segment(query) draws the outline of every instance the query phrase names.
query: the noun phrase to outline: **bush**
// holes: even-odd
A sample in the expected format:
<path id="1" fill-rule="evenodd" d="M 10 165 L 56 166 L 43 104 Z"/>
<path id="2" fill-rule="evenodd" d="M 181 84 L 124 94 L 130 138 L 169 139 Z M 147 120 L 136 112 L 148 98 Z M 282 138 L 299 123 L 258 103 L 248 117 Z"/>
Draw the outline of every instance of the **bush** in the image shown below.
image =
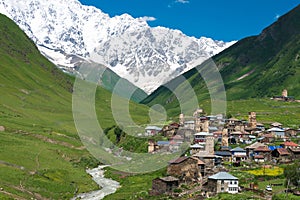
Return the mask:
<path id="1" fill-rule="evenodd" d="M 181 190 L 183 189 L 177 188 L 172 191 L 176 193 L 181 193 L 183 191 Z"/>

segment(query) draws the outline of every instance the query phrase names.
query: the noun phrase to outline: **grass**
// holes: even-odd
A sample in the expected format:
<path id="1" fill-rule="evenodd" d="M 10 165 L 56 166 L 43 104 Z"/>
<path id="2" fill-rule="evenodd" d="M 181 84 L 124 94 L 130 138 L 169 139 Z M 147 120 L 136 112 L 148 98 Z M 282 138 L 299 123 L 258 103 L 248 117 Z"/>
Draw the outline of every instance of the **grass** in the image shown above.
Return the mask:
<path id="1" fill-rule="evenodd" d="M 129 174 L 120 172 L 115 170 L 111 168 L 105 168 L 106 172 L 105 171 L 105 176 L 108 178 L 112 178 L 112 179 L 117 181 L 121 184 L 121 188 L 119 188 L 116 192 L 116 193 L 109 195 L 103 199 L 106 199 L 137 199 L 141 198 L 148 199 L 156 199 L 159 197 L 153 197 L 149 196 L 149 190 L 151 189 L 152 185 L 152 181 L 154 178 L 161 177 L 165 176 L 166 169 L 164 168 L 157 171 L 145 174 Z"/>
<path id="2" fill-rule="evenodd" d="M 63 73 L 41 55 L 33 43 L 11 20 L 0 14 L 0 61 L 0 88 L 1 92 L 0 99 L 0 125 L 5 127 L 6 131 L 0 133 L 0 185 L 3 189 L 0 193 L 0 198 L 27 199 L 33 198 L 68 199 L 79 193 L 97 189 L 98 187 L 86 173 L 85 168 L 99 164 L 84 147 L 77 133 L 72 112 L 72 94 L 74 78 Z M 102 128 L 110 127 L 116 124 L 111 111 L 111 93 L 103 88 L 98 87 L 95 94 L 97 118 Z M 149 121 L 147 117 L 148 107 L 130 101 L 128 106 L 133 120 L 138 124 L 145 124 Z M 129 102 L 121 97 L 118 102 L 122 105 Z"/>
<path id="3" fill-rule="evenodd" d="M 278 179 L 274 179 L 265 181 L 259 181 L 258 184 L 259 189 L 264 190 L 265 190 L 265 189 L 267 185 L 277 184 L 281 184 L 283 185 L 273 186 L 272 187 L 272 193 L 274 194 L 284 191 L 284 189 L 286 189 L 284 185 L 285 179 L 276 178 Z"/>
<path id="4" fill-rule="evenodd" d="M 83 167 L 74 167 L 73 162 L 82 156 L 88 156 L 88 152 L 46 142 L 31 136 L 16 133 L 0 132 L 1 137 L 0 146 L 2 147 L 0 153 L 0 175 L 1 173 L 0 185 L 6 191 L 24 198 L 28 198 L 33 196 L 37 197 L 38 196 L 56 199 L 63 199 L 72 197 L 77 192 L 81 192 L 93 190 L 98 187 L 95 183 L 91 181 L 89 176 L 85 172 Z"/>
<path id="5" fill-rule="evenodd" d="M 256 200 L 262 199 L 261 197 L 256 194 L 252 192 L 245 192 L 236 194 L 221 193 L 216 196 L 209 198 L 207 199 L 214 200 L 227 200 L 225 199 L 232 200 L 245 200 L 249 199 Z"/>

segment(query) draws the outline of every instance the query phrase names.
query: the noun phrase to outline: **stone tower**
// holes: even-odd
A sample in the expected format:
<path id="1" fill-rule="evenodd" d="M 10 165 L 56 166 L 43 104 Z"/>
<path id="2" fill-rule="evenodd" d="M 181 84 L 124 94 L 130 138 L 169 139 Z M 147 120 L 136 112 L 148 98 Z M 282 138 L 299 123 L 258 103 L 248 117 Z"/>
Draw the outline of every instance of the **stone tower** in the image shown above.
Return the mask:
<path id="1" fill-rule="evenodd" d="M 150 139 L 148 141 L 148 153 L 151 153 L 155 151 L 155 144 L 154 140 Z"/>
<path id="2" fill-rule="evenodd" d="M 181 113 L 179 116 L 179 122 L 180 126 L 183 126 L 185 121 L 184 116 L 185 115 Z"/>
<path id="3" fill-rule="evenodd" d="M 205 132 L 209 132 L 209 120 L 205 120 L 203 123 L 202 131 Z"/>
<path id="4" fill-rule="evenodd" d="M 256 128 L 257 121 L 256 120 L 256 112 L 249 112 L 249 113 L 248 117 L 249 127 L 254 128 Z"/>
<path id="5" fill-rule="evenodd" d="M 195 117 L 194 120 L 194 129 L 196 133 L 199 132 L 201 132 L 202 128 L 201 130 L 201 122 L 200 117 Z"/>
<path id="6" fill-rule="evenodd" d="M 208 135 L 210 136 L 206 136 L 206 138 L 205 151 L 208 152 L 209 155 L 214 155 L 214 139 L 213 135 Z"/>
<path id="7" fill-rule="evenodd" d="M 222 146 L 228 146 L 228 131 L 225 127 L 222 131 Z"/>
<path id="8" fill-rule="evenodd" d="M 200 117 L 203 113 L 204 115 L 204 113 L 203 109 L 199 108 L 193 113 L 194 123 L 194 129 L 196 133 L 199 132 L 203 131 L 202 130 L 202 125 Z"/>
<path id="9" fill-rule="evenodd" d="M 282 91 L 282 95 L 283 97 L 287 97 L 288 95 L 288 93 L 287 89 L 285 89 Z"/>

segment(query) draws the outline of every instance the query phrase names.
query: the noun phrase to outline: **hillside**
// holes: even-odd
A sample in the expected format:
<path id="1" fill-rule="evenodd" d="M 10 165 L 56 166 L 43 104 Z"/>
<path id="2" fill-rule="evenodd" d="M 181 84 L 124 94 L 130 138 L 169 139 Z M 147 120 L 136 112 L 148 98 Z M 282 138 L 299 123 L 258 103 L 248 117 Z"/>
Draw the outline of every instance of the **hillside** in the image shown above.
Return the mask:
<path id="1" fill-rule="evenodd" d="M 44 57 L 40 53 L 34 44 L 19 28 L 16 24 L 4 15 L 0 15 L 0 86 L 1 90 L 0 101 L 0 126 L 5 126 L 5 131 L 0 132 L 0 188 L 0 199 L 28 199 L 32 198 L 39 199 L 70 199 L 74 194 L 96 189 L 97 187 L 84 170 L 88 166 L 92 167 L 100 163 L 92 157 L 82 144 L 76 130 L 72 114 L 72 95 L 74 78 L 62 72 L 58 69 Z M 111 93 L 105 89 L 98 87 L 95 98 L 97 115 L 102 129 L 115 125 L 111 110 Z M 148 111 L 147 107 L 130 102 L 130 109 L 136 110 L 132 115 L 133 120 L 139 124 L 144 124 L 149 120 L 145 117 Z M 121 103 L 129 100 L 120 98 Z"/>
<path id="2" fill-rule="evenodd" d="M 225 85 L 227 100 L 237 100 L 253 98 L 269 98 L 275 95 L 281 95 L 281 91 L 286 88 L 289 92 L 289 95 L 295 96 L 298 100 L 300 98 L 300 23 L 300 5 L 286 14 L 282 16 L 273 24 L 262 31 L 260 35 L 245 38 L 212 58 L 219 69 Z M 170 91 L 165 86 L 161 86 L 143 101 L 144 104 L 153 105 L 159 103 L 163 104 L 172 115 L 179 113 L 179 104 L 174 94 Z M 198 71 L 202 69 L 205 64 L 203 64 L 183 74 L 197 95 L 200 102 L 209 104 L 209 94 L 206 86 Z M 179 88 L 183 84 L 175 78 L 166 85 L 175 88 Z"/>

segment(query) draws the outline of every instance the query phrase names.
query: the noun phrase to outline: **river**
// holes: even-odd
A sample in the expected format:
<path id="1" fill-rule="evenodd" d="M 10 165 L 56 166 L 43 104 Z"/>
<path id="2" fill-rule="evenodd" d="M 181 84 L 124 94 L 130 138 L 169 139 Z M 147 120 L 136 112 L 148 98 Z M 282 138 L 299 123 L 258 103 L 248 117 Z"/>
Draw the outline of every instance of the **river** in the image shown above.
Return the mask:
<path id="1" fill-rule="evenodd" d="M 108 179 L 104 177 L 104 172 L 103 168 L 107 167 L 109 165 L 102 165 L 95 168 L 86 170 L 88 174 L 90 174 L 91 175 L 93 180 L 102 188 L 98 190 L 85 193 L 82 193 L 75 196 L 72 200 L 80 199 L 85 200 L 98 200 L 102 199 L 106 196 L 115 192 L 120 186 L 119 182 L 115 181 L 111 179 Z"/>

